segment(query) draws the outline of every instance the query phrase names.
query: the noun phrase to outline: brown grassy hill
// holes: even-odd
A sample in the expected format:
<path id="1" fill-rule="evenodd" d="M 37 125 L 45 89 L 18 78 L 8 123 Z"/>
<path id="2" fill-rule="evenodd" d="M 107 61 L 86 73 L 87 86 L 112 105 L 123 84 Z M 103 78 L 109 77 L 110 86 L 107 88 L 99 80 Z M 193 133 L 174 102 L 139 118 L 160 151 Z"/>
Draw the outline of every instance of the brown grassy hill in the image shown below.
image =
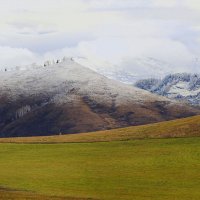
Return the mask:
<path id="1" fill-rule="evenodd" d="M 5 143 L 9 142 L 14 143 L 49 143 L 82 142 L 91 142 L 110 141 L 129 140 L 134 139 L 157 138 L 162 138 L 185 137 L 196 137 L 200 136 L 200 116 L 192 117 L 181 119 L 158 123 L 146 125 L 123 128 L 104 131 L 93 132 L 87 133 L 74 134 L 62 135 L 53 136 L 37 137 L 33 137 L 11 138 L 1 138 L 0 141 L 1 143 Z"/>
<path id="2" fill-rule="evenodd" d="M 200 110 L 196 108 L 173 101 L 163 97 L 152 94 L 146 91 L 111 80 L 92 71 L 78 64 L 71 60 L 67 60 L 60 63 L 46 67 L 40 67 L 22 71 L 0 72 L 0 137 L 35 136 L 55 135 L 61 132 L 66 133 L 76 133 L 110 129 L 151 123 L 192 116 L 200 114 Z"/>

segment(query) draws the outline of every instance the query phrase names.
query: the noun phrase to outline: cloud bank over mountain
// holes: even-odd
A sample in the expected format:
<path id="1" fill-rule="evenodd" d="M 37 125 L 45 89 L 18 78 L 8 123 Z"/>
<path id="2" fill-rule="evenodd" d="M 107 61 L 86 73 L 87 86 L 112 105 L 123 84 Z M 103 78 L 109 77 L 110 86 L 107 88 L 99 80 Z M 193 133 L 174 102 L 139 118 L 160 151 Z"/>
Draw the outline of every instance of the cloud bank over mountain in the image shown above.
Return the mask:
<path id="1" fill-rule="evenodd" d="M 196 0 L 143 0 L 139 1 L 133 0 L 76 0 L 72 1 L 66 0 L 45 0 L 41 1 L 37 0 L 21 0 L 17 3 L 13 0 L 1 1 L 0 15 L 0 66 L 6 67 L 12 65 L 17 65 L 28 64 L 34 62 L 42 62 L 46 59 L 52 58 L 59 58 L 65 55 L 72 56 L 80 56 L 91 57 L 109 61 L 110 63 L 131 69 L 135 62 L 135 58 L 142 57 L 152 57 L 168 63 L 175 72 L 182 71 L 194 71 L 198 72 L 200 64 L 197 62 L 200 55 L 200 28 L 199 24 L 200 16 L 200 3 Z"/>

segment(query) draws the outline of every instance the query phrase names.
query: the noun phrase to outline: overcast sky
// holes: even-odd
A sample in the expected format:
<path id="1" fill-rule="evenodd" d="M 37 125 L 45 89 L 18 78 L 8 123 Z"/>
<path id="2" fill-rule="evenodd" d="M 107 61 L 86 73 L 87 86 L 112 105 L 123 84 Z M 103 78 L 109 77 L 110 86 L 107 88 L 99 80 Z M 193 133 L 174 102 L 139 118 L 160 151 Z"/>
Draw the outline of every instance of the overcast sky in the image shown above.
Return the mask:
<path id="1" fill-rule="evenodd" d="M 120 65 L 128 60 L 131 66 L 131 61 L 138 57 L 152 57 L 170 63 L 175 67 L 184 69 L 189 68 L 193 70 L 199 69 L 196 62 L 200 56 L 200 0 L 16 0 L 0 0 L 0 66 L 21 65 L 36 62 L 40 62 L 49 58 L 59 58 L 63 56 L 78 56 L 95 57 L 101 59 L 110 61 L 112 63 Z"/>

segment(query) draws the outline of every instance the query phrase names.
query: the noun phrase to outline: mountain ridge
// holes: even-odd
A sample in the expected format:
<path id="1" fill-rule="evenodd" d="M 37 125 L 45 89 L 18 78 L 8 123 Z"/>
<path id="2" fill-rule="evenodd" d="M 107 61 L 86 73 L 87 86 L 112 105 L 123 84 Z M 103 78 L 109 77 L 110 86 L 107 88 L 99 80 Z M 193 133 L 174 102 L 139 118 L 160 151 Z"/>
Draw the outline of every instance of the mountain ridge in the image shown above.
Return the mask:
<path id="1" fill-rule="evenodd" d="M 15 70 L 0 73 L 0 115 L 2 116 L 0 120 L 0 137 L 24 136 L 45 135 L 50 135 L 62 133 L 75 133 L 109 129 L 134 125 L 138 125 L 168 120 L 195 115 L 200 113 L 198 109 L 183 104 L 179 104 L 175 101 L 170 100 L 164 97 L 152 94 L 147 91 L 109 79 L 89 69 L 82 66 L 75 62 L 70 58 L 64 58 L 63 61 L 44 66 L 29 68 L 26 70 Z"/>

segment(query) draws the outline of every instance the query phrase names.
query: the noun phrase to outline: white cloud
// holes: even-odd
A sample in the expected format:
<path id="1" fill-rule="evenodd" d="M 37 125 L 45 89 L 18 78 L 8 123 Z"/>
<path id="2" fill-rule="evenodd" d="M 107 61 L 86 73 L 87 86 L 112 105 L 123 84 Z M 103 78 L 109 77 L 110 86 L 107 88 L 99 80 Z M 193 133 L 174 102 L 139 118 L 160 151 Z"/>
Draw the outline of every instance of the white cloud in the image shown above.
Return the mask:
<path id="1" fill-rule="evenodd" d="M 199 12 L 200 8 L 200 4 L 199 0 L 185 0 L 183 1 L 185 6 L 195 10 L 198 10 Z"/>
<path id="2" fill-rule="evenodd" d="M 6 46 L 0 46 L 0 69 L 3 69 L 7 67 L 14 67 L 16 66 L 29 64 L 35 62 L 36 60 L 39 61 L 40 59 L 39 55 L 35 54 L 27 49 L 21 48 L 13 48 Z"/>
<path id="3" fill-rule="evenodd" d="M 0 49 L 7 50 L 2 54 L 4 58 L 0 58 L 0 65 L 23 64 L 34 60 L 39 61 L 51 57 L 63 57 L 65 54 L 74 55 L 95 56 L 120 65 L 125 58 L 130 59 L 143 56 L 152 56 L 158 59 L 168 61 L 178 68 L 184 69 L 193 66 L 193 59 L 200 56 L 200 44 L 197 42 L 200 37 L 199 21 L 200 19 L 200 4 L 198 0 L 100 0 L 39 0 L 21 0 L 16 2 L 15 0 L 0 0 Z"/>
<path id="4" fill-rule="evenodd" d="M 181 1 L 173 0 L 166 0 L 168 1 L 162 0 L 153 0 L 153 5 L 159 7 L 172 7 L 177 6 L 180 2 Z"/>

